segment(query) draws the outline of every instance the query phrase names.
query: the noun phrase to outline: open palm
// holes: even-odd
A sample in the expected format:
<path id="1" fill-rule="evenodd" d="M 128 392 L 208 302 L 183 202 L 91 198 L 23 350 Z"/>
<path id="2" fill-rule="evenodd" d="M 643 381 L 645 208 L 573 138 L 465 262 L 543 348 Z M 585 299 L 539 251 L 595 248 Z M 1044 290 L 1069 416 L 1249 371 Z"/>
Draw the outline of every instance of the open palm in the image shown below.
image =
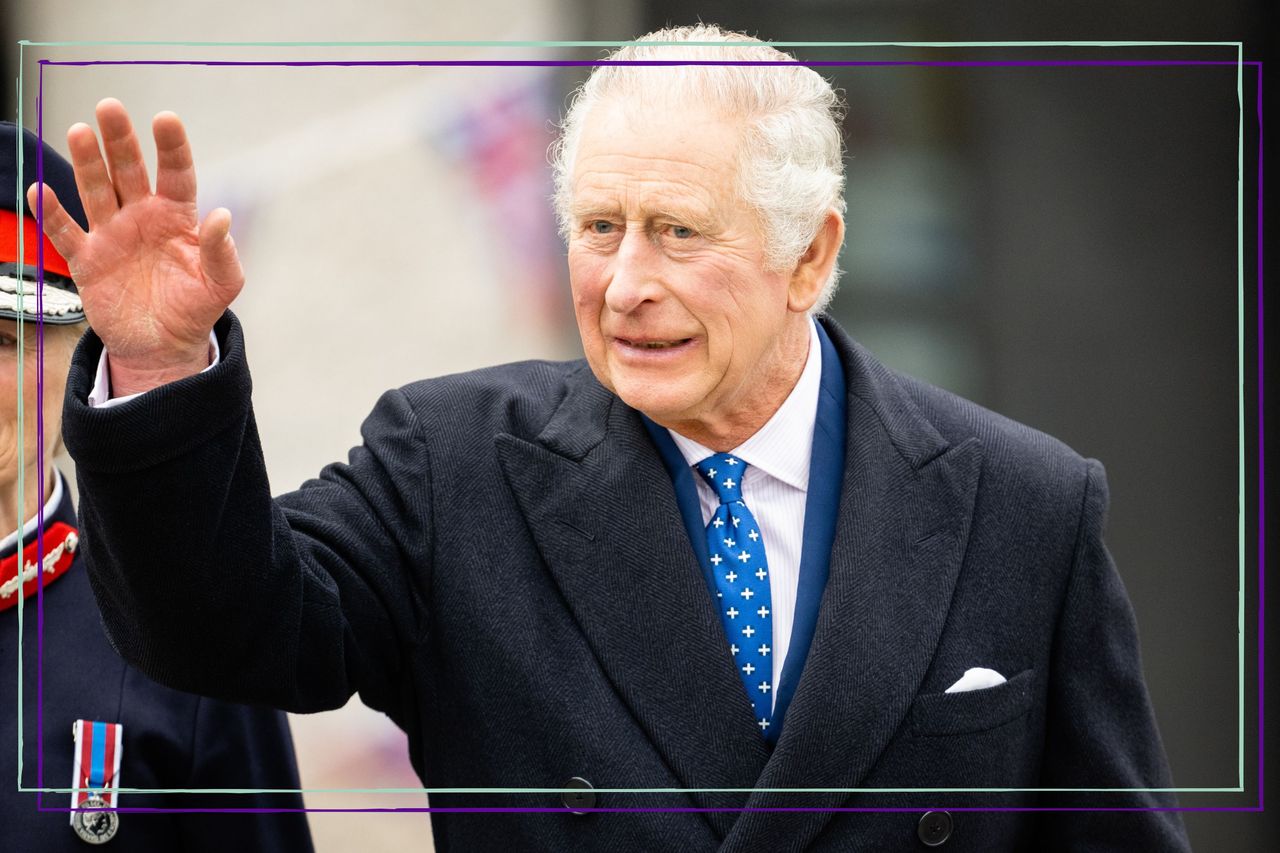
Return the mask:
<path id="1" fill-rule="evenodd" d="M 109 352 L 113 395 L 138 392 L 198 371 L 208 364 L 208 333 L 243 285 L 244 275 L 229 231 L 231 215 L 224 209 L 213 210 L 201 224 L 197 215 L 195 170 L 185 130 L 176 114 L 160 113 L 153 122 L 158 167 L 154 194 L 130 119 L 121 102 L 108 98 L 98 104 L 96 114 L 106 154 L 105 162 L 92 129 L 83 123 L 71 126 L 67 137 L 77 184 L 90 226 L 86 234 L 62 207 L 51 188 L 43 187 L 44 231 L 66 260 L 81 295 L 87 319 Z M 28 202 L 36 209 L 38 187 L 31 187 Z"/>

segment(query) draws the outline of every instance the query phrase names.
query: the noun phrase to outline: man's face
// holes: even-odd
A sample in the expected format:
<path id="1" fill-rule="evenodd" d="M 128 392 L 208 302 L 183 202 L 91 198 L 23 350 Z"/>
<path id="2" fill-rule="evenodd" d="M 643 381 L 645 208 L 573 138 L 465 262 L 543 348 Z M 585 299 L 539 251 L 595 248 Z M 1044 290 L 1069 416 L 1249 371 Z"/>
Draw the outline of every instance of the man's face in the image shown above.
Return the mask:
<path id="1" fill-rule="evenodd" d="M 573 168 L 568 262 L 576 316 L 586 356 L 595 376 L 628 404 L 669 427 L 692 423 L 712 427 L 734 418 L 759 399 L 776 397 L 779 368 L 785 363 L 782 334 L 804 316 L 788 310 L 788 273 L 765 271 L 764 243 L 753 211 L 735 199 L 740 124 L 695 107 L 652 108 L 630 116 L 617 101 L 595 105 L 587 118 Z"/>

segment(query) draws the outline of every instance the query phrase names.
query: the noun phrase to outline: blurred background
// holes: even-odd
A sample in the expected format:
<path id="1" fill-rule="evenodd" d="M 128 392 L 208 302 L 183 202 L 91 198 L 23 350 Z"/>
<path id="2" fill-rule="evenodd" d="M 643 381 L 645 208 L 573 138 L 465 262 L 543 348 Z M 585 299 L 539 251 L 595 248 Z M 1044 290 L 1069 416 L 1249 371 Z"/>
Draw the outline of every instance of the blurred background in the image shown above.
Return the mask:
<path id="1" fill-rule="evenodd" d="M 1182 794 L 1185 806 L 1244 806 L 1256 803 L 1256 633 L 1251 613 L 1240 616 L 1240 541 L 1236 68 L 1228 66 L 1136 68 L 868 67 L 822 69 L 848 96 L 848 235 L 834 316 L 884 361 L 1054 435 L 1106 464 L 1113 496 L 1108 541 L 1138 613 L 1147 678 L 1178 787 L 1233 788 L 1246 779 L 1247 794 Z M 522 68 L 317 68 L 101 65 L 44 67 L 44 137 L 65 153 L 65 130 L 108 94 L 122 99 L 141 128 L 160 109 L 176 110 L 188 125 L 199 169 L 201 210 L 230 207 L 249 282 L 234 308 L 244 321 L 262 438 L 274 491 L 289 491 L 358 441 L 358 425 L 382 390 L 421 378 L 517 359 L 579 357 L 560 242 L 550 212 L 546 146 L 581 70 Z M 344 10 L 230 0 L 196 11 L 148 0 L 121 7 L 60 0 L 21 0 L 0 11 L 0 56 L 6 81 L 18 78 L 18 41 L 147 41 L 626 40 L 669 23 L 714 22 L 776 41 L 1244 40 L 1246 59 L 1261 59 L 1267 27 L 1262 3 L 1126 2 L 1025 3 L 924 0 L 806 0 L 792 4 L 621 0 L 603 8 L 577 0 L 478 0 L 436 11 L 406 0 Z M 353 701 L 342 711 L 292 718 L 305 788 L 417 788 L 402 736 L 385 718 Z M 36 127 L 36 60 L 594 59 L 600 49 L 80 45 L 24 50 L 23 123 Z M 803 60 L 1179 59 L 1235 61 L 1235 48 L 889 48 L 796 49 Z M 427 814 L 314 814 L 312 822 L 320 851 L 430 848 Z M 1255 815 L 1187 814 L 1198 850 L 1263 850 L 1276 829 Z M 422 794 L 314 794 L 307 803 L 320 808 L 421 806 Z M 1253 209 L 1252 150 L 1245 145 L 1244 209 Z M 1246 568 L 1252 597 L 1255 527 L 1246 517 Z M 15 117 L 17 88 L 0 86 L 0 113 Z M 1245 266 L 1245 311 L 1250 311 L 1257 281 L 1252 262 Z M 1245 486 L 1256 491 L 1251 449 Z M 1240 630 L 1246 639 L 1241 691 Z"/>

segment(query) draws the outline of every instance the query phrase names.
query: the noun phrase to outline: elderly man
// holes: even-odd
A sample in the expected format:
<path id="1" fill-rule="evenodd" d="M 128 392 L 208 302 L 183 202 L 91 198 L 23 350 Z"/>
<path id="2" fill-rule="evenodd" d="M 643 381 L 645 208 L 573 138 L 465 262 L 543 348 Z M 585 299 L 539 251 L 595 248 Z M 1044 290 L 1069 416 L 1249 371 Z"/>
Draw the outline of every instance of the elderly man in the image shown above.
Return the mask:
<path id="1" fill-rule="evenodd" d="M 1180 821 L 1168 813 L 1041 815 L 949 811 L 935 806 L 1031 806 L 1081 803 L 1070 795 L 851 793 L 861 788 L 1146 788 L 1171 784 L 1142 679 L 1132 613 L 1101 538 L 1107 499 L 1102 469 L 1050 438 L 881 366 L 820 312 L 834 285 L 843 214 L 838 98 L 820 76 L 798 65 L 657 67 L 600 66 L 574 99 L 556 153 L 557 196 L 585 362 L 512 364 L 387 391 L 363 426 L 363 444 L 294 493 L 271 499 L 255 427 L 243 334 L 227 308 L 244 282 L 224 209 L 197 223 L 192 155 L 177 117 L 156 116 L 158 171 L 153 193 L 124 107 L 108 99 L 97 108 L 106 161 L 89 126 L 75 125 L 67 134 L 92 227 L 76 228 L 45 189 L 46 231 L 78 273 L 93 329 L 78 351 L 67 394 L 67 444 L 78 462 L 87 524 L 85 544 L 108 630 L 124 657 L 177 687 L 308 711 L 340 706 L 354 691 L 408 731 L 414 764 L 427 787 L 553 790 L 432 794 L 433 806 L 563 807 L 564 814 L 436 815 L 432 825 L 441 850 L 909 850 L 946 843 L 953 849 L 1185 849 Z M 725 48 L 627 46 L 614 59 L 790 61 L 757 42 Z M 753 41 L 701 26 L 651 34 L 652 41 Z M 1160 794 L 1095 794 L 1089 806 L 1167 806 Z M 900 809 L 881 814 L 830 811 L 848 807 Z"/>
<path id="2" fill-rule="evenodd" d="M 13 192 L 0 195 L 0 522 L 10 534 L 0 541 L 0 721 L 1 833 L 11 849 L 47 852 L 83 850 L 86 842 L 128 851 L 269 851 L 304 853 L 312 848 L 307 823 L 302 813 L 209 815 L 198 809 L 302 809 L 298 793 L 225 796 L 119 794 L 115 789 L 298 788 L 298 775 L 286 719 L 280 711 L 237 705 L 185 693 L 156 683 L 117 657 L 104 636 L 86 573 L 70 489 L 52 463 L 59 441 L 63 391 L 74 346 L 84 329 L 85 315 L 67 264 L 51 244 L 43 247 L 43 276 L 37 276 L 38 232 L 32 210 L 25 210 L 21 230 Z M 70 164 L 29 132 L 0 121 L 0 186 L 34 181 L 41 154 L 45 181 L 63 196 L 71 222 L 84 223 Z M 37 329 L 43 332 L 44 409 L 37 406 Z M 86 788 L 76 794 L 43 794 L 43 811 L 37 793 L 16 791 L 23 788 Z M 119 815 L 102 807 L 160 810 L 160 814 Z M 22 504 L 17 503 L 18 470 L 26 469 Z M 26 404 L 19 438 L 18 383 Z M 22 681 L 14 669 L 22 636 Z M 15 170 L 19 143 L 24 153 L 22 172 Z M 24 369 L 19 372 L 18 345 L 26 349 Z M 14 747 L 22 736 L 21 775 Z M 18 601 L 23 600 L 25 623 L 18 622 Z M 17 320 L 26 320 L 20 343 Z"/>

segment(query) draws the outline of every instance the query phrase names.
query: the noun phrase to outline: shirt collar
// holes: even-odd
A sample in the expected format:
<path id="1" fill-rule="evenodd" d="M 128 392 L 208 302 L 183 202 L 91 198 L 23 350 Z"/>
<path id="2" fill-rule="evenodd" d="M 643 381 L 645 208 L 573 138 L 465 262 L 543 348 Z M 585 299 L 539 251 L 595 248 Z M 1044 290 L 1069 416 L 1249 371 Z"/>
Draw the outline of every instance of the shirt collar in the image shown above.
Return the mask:
<path id="1" fill-rule="evenodd" d="M 808 355 L 800 377 L 789 395 L 765 425 L 740 445 L 729 452 L 771 476 L 800 490 L 807 490 L 822 371 L 821 362 L 821 345 L 815 324 L 811 323 Z M 693 466 L 715 452 L 699 443 L 671 430 L 667 430 L 688 464 Z"/>
<path id="2" fill-rule="evenodd" d="M 42 514 L 47 524 L 58 507 L 62 499 L 63 491 L 62 474 L 55 474 L 55 484 L 50 495 L 43 508 Z M 22 536 L 24 545 L 30 542 L 37 532 L 37 516 L 33 516 L 23 525 Z M 19 533 L 15 530 L 0 540 L 0 553 L 5 553 L 16 546 Z"/>

